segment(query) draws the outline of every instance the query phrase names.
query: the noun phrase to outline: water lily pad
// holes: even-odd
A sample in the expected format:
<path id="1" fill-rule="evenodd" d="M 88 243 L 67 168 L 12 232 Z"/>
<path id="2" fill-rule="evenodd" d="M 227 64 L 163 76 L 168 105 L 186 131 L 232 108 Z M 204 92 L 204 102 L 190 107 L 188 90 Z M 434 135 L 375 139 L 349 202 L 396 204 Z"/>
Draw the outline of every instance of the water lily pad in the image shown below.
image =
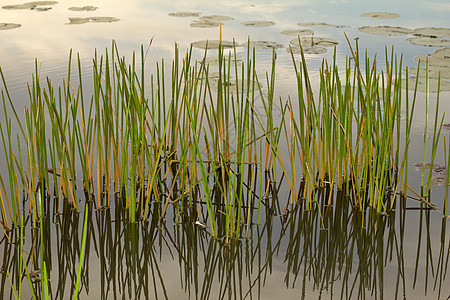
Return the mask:
<path id="1" fill-rule="evenodd" d="M 426 90 L 426 79 L 421 77 L 420 76 L 417 80 L 417 87 L 418 91 L 423 92 L 427 91 Z M 433 92 L 433 93 L 437 92 L 438 84 L 438 83 L 437 79 L 430 78 L 429 81 L 429 92 Z M 449 81 L 441 80 L 440 83 L 440 91 L 450 91 L 450 83 Z M 410 77 L 408 81 L 408 89 L 413 90 L 414 90 L 416 82 L 416 78 L 412 77 Z M 406 86 L 406 79 L 402 79 L 402 87 L 405 88 Z"/>
<path id="2" fill-rule="evenodd" d="M 191 43 L 192 46 L 196 48 L 205 49 L 207 46 L 208 48 L 209 49 L 218 49 L 219 47 L 220 41 L 218 40 L 201 40 L 203 41 L 199 41 Z M 221 43 L 223 48 L 227 49 L 228 48 L 229 49 L 234 47 L 234 43 L 231 41 L 223 41 L 222 39 Z M 237 47 L 241 46 L 239 44 L 235 43 L 235 46 Z"/>
<path id="3" fill-rule="evenodd" d="M 432 54 L 430 55 L 437 56 L 443 56 L 449 58 L 450 58 L 450 48 L 440 48 L 442 49 L 438 49 Z"/>
<path id="4" fill-rule="evenodd" d="M 246 22 L 242 22 L 240 23 L 244 26 L 253 27 L 265 27 L 275 25 L 275 23 L 271 21 L 247 21 Z"/>
<path id="5" fill-rule="evenodd" d="M 70 23 L 65 23 L 69 25 L 73 25 L 84 24 L 89 22 L 89 18 L 81 18 L 76 17 L 72 18 L 69 18 Z"/>
<path id="6" fill-rule="evenodd" d="M 445 37 L 450 38 L 450 29 L 448 28 L 441 28 L 429 27 L 427 28 L 419 28 L 414 30 L 413 33 L 415 35 L 420 36 L 437 37 L 441 38 Z"/>
<path id="7" fill-rule="evenodd" d="M 439 173 L 442 174 L 445 172 L 445 166 L 437 164 L 433 164 L 432 168 L 433 172 Z M 424 170 L 429 170 L 431 166 L 431 164 L 430 163 L 426 163 L 424 166 L 423 163 L 414 163 L 414 167 L 415 167 L 419 170 L 426 169 Z"/>
<path id="8" fill-rule="evenodd" d="M 35 1 L 31 2 L 28 2 L 23 4 L 19 4 L 2 6 L 3 9 L 13 10 L 16 9 L 33 9 L 39 6 L 47 6 L 56 4 L 59 2 L 53 1 Z"/>
<path id="9" fill-rule="evenodd" d="M 177 12 L 173 13 L 169 13 L 168 15 L 170 16 L 177 17 L 198 17 L 202 14 L 199 12 Z"/>
<path id="10" fill-rule="evenodd" d="M 431 37 L 421 36 L 419 37 L 413 37 L 406 39 L 411 43 L 416 45 L 420 45 L 434 47 L 449 47 L 450 45 L 450 40 L 443 39 Z"/>
<path id="11" fill-rule="evenodd" d="M 91 17 L 88 19 L 92 22 L 97 23 L 107 23 L 116 22 L 120 20 L 120 19 L 113 17 Z"/>
<path id="12" fill-rule="evenodd" d="M 17 28 L 21 27 L 21 24 L 11 23 L 0 23 L 0 30 L 8 30 Z"/>
<path id="13" fill-rule="evenodd" d="M 369 13 L 365 13 L 360 16 L 363 17 L 367 17 L 377 19 L 388 19 L 399 18 L 400 16 L 400 15 L 396 13 L 382 12 L 373 12 Z"/>
<path id="14" fill-rule="evenodd" d="M 92 6 L 85 6 L 81 7 L 72 7 L 68 8 L 68 10 L 80 12 L 83 11 L 94 11 L 98 9 L 98 7 Z"/>
<path id="15" fill-rule="evenodd" d="M 304 23 L 298 23 L 297 25 L 301 27 L 316 28 L 342 28 L 346 26 L 341 25 L 337 25 L 320 22 L 306 22 Z"/>
<path id="16" fill-rule="evenodd" d="M 428 77 L 436 79 L 440 77 L 442 79 L 450 79 L 450 67 L 433 66 L 429 66 L 428 73 Z M 417 68 L 409 68 L 408 73 L 411 77 L 416 77 L 417 73 Z M 426 69 L 425 67 L 421 67 L 419 71 L 419 77 L 421 77 L 425 78 L 426 76 Z"/>
<path id="17" fill-rule="evenodd" d="M 250 44 L 250 49 L 256 48 L 254 49 L 258 50 L 271 49 L 277 49 L 285 47 L 281 44 L 271 41 L 251 41 Z M 249 43 L 245 43 L 244 46 L 247 47 Z"/>
<path id="18" fill-rule="evenodd" d="M 434 186 L 445 186 L 446 182 L 445 184 L 445 175 L 440 175 L 432 177 L 431 181 L 431 185 Z"/>
<path id="19" fill-rule="evenodd" d="M 281 35 L 282 34 L 290 36 L 305 36 L 313 34 L 313 31 L 309 29 L 295 29 L 291 30 L 285 30 L 281 31 Z"/>
<path id="20" fill-rule="evenodd" d="M 406 35 L 412 33 L 412 30 L 407 28 L 398 27 L 392 26 L 366 26 L 358 28 L 359 31 L 366 33 L 379 35 L 396 36 Z"/>
<path id="21" fill-rule="evenodd" d="M 221 23 L 222 22 L 211 21 L 201 20 L 197 20 L 199 21 L 195 21 L 189 25 L 192 27 L 201 28 L 211 28 L 218 27 Z"/>
<path id="22" fill-rule="evenodd" d="M 228 88 L 233 91 L 237 91 L 237 88 L 241 88 L 244 83 L 245 87 L 249 81 L 240 79 L 236 81 L 236 80 L 232 75 L 235 73 L 231 71 L 230 78 L 223 78 L 223 72 L 222 75 L 222 88 Z M 208 75 L 208 81 L 209 85 L 212 89 L 217 91 L 219 86 L 219 73 L 217 72 L 209 72 Z"/>
<path id="23" fill-rule="evenodd" d="M 207 57 L 198 63 L 204 64 L 205 63 L 207 64 L 205 65 L 215 66 L 219 65 L 219 58 L 216 56 L 212 56 L 214 57 Z M 240 64 L 242 61 L 243 57 L 241 56 L 236 56 L 238 57 L 232 56 L 230 58 L 230 62 L 233 66 L 236 63 Z M 228 56 L 224 58 L 225 65 L 226 64 L 229 62 L 229 58 Z"/>
<path id="24" fill-rule="evenodd" d="M 107 23 L 116 22 L 120 20 L 120 19 L 113 17 L 93 17 L 81 18 L 76 17 L 72 18 L 69 18 L 70 23 L 65 23 L 69 25 L 73 25 L 84 24 L 89 22 L 96 23 Z"/>
<path id="25" fill-rule="evenodd" d="M 327 50 L 325 47 L 316 45 L 311 46 L 309 45 L 302 45 L 303 50 L 304 54 L 322 54 L 327 52 Z M 300 48 L 301 47 L 297 44 L 293 44 L 295 45 L 290 45 L 293 53 L 296 54 L 297 54 L 301 53 Z M 290 50 L 288 47 L 288 52 L 290 52 Z"/>
<path id="26" fill-rule="evenodd" d="M 231 17 L 219 15 L 209 15 L 211 16 L 206 16 L 200 17 L 201 20 L 208 21 L 226 21 L 233 20 L 233 18 Z"/>
<path id="27" fill-rule="evenodd" d="M 340 42 L 336 40 L 330 39 L 332 38 L 318 37 L 304 37 L 300 39 L 302 46 L 313 46 L 332 47 L 338 45 Z M 296 38 L 297 39 L 292 39 L 290 42 L 291 45 L 298 45 L 298 39 Z"/>
<path id="28" fill-rule="evenodd" d="M 413 59 L 417 62 L 421 61 L 419 62 L 424 65 L 425 65 L 428 58 L 428 64 L 429 66 L 444 67 L 450 67 L 450 58 L 448 57 L 436 55 L 423 55 L 421 56 L 417 56 Z"/>

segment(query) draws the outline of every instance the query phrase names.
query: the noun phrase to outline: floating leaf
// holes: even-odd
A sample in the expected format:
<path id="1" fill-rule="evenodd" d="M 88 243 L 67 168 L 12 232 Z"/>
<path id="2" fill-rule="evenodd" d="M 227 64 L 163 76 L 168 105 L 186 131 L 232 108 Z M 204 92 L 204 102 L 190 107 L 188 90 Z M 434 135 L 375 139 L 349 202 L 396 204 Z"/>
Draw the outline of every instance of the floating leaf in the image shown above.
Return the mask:
<path id="1" fill-rule="evenodd" d="M 327 49 L 324 47 L 316 45 L 312 46 L 308 45 L 302 45 L 303 50 L 304 54 L 322 54 L 327 52 Z M 292 52 L 295 54 L 299 54 L 301 52 L 300 50 L 300 46 L 297 44 L 293 44 L 295 45 L 291 45 Z M 290 49 L 288 49 L 288 52 L 290 52 Z"/>
<path id="2" fill-rule="evenodd" d="M 116 22 L 120 20 L 120 19 L 113 17 L 92 17 L 88 19 L 91 20 L 89 21 L 96 23 L 105 23 Z"/>
<path id="3" fill-rule="evenodd" d="M 423 56 L 418 56 L 414 57 L 415 62 L 419 62 L 419 59 L 421 64 L 425 65 L 428 58 L 428 65 L 434 67 L 434 66 L 439 67 L 450 67 L 450 58 L 448 57 L 436 55 L 421 55 Z"/>
<path id="4" fill-rule="evenodd" d="M 418 91 L 423 92 L 427 91 L 426 90 L 426 79 L 420 76 L 417 80 L 418 81 L 417 86 Z M 433 92 L 433 93 L 437 92 L 438 83 L 437 79 L 430 78 L 429 81 L 429 92 Z M 441 80 L 440 83 L 440 91 L 450 91 L 450 83 L 449 81 Z M 416 83 L 416 78 L 412 77 L 410 77 L 408 81 L 408 89 L 413 90 L 414 90 L 415 86 Z M 402 79 L 402 87 L 405 88 L 406 86 L 406 79 Z"/>
<path id="5" fill-rule="evenodd" d="M 439 56 L 443 56 L 449 58 L 450 58 L 450 48 L 440 48 L 442 49 L 438 49 L 432 54 L 430 55 Z"/>
<path id="6" fill-rule="evenodd" d="M 206 16 L 200 17 L 201 20 L 208 21 L 226 21 L 233 20 L 233 18 L 227 16 L 217 15 L 209 15 L 211 16 Z"/>
<path id="7" fill-rule="evenodd" d="M 325 28 L 329 27 L 334 28 L 342 28 L 346 26 L 340 25 L 335 25 L 326 23 L 318 22 L 306 22 L 304 23 L 298 23 L 297 25 L 301 27 L 318 28 Z"/>
<path id="8" fill-rule="evenodd" d="M 240 79 L 237 82 L 232 76 L 232 74 L 230 74 L 230 78 L 223 78 L 223 72 L 222 75 L 222 87 L 224 88 L 228 88 L 235 91 L 237 87 L 241 88 L 243 84 L 245 86 L 249 83 L 247 82 L 249 81 Z M 220 77 L 218 72 L 209 72 L 208 75 L 208 81 L 209 85 L 213 90 L 217 91 L 219 86 L 219 77 Z"/>
<path id="9" fill-rule="evenodd" d="M 431 185 L 434 186 L 445 186 L 445 176 L 443 175 L 440 175 L 432 177 L 431 181 Z"/>
<path id="10" fill-rule="evenodd" d="M 21 24 L 11 23 L 0 23 L 0 30 L 8 30 L 17 28 L 21 27 Z"/>
<path id="11" fill-rule="evenodd" d="M 17 9 L 33 9 L 39 6 L 45 6 L 57 4 L 59 2 L 53 1 L 36 1 L 32 2 L 28 2 L 23 4 L 7 5 L 2 7 L 4 9 L 12 10 Z"/>
<path id="12" fill-rule="evenodd" d="M 410 43 L 414 44 L 419 45 L 434 47 L 449 47 L 450 45 L 450 40 L 441 39 L 432 37 L 421 36 L 419 37 L 412 37 L 407 39 Z"/>
<path id="13" fill-rule="evenodd" d="M 171 13 L 167 14 L 170 16 L 177 17 L 196 17 L 200 16 L 201 13 L 199 12 L 176 12 L 175 13 Z"/>
<path id="14" fill-rule="evenodd" d="M 429 64 L 428 73 L 428 77 L 431 78 L 436 79 L 440 77 L 442 79 L 450 79 L 450 67 L 440 66 L 430 66 Z M 413 77 L 416 77 L 417 72 L 417 68 L 409 68 L 408 74 Z M 426 69 L 425 67 L 421 67 L 419 71 L 419 77 L 423 77 L 424 79 L 426 76 Z"/>
<path id="15" fill-rule="evenodd" d="M 410 34 L 412 31 L 411 29 L 399 27 L 389 26 L 366 26 L 358 28 L 359 31 L 366 33 L 379 35 L 398 36 Z"/>
<path id="16" fill-rule="evenodd" d="M 281 35 L 282 34 L 290 36 L 305 36 L 313 34 L 313 31 L 309 29 L 295 29 L 291 30 L 285 30 L 281 31 Z"/>
<path id="17" fill-rule="evenodd" d="M 433 171 L 437 173 L 441 173 L 441 174 L 445 172 L 445 166 L 437 164 L 433 164 L 432 169 Z M 419 170 L 426 169 L 424 170 L 429 170 L 431 166 L 431 164 L 430 163 L 426 163 L 425 166 L 421 163 L 415 163 L 414 166 L 415 167 Z"/>
<path id="18" fill-rule="evenodd" d="M 265 27 L 275 25 L 275 23 L 271 21 L 247 21 L 246 22 L 242 22 L 240 23 L 244 26 L 253 27 Z"/>
<path id="19" fill-rule="evenodd" d="M 400 15 L 396 13 L 382 12 L 373 12 L 369 13 L 365 13 L 360 16 L 363 17 L 367 17 L 377 19 L 388 19 L 399 18 L 400 16 Z"/>
<path id="20" fill-rule="evenodd" d="M 109 23 L 119 21 L 120 19 L 113 17 L 93 17 L 81 18 L 76 17 L 72 18 L 69 18 L 70 23 L 65 23 L 69 25 L 73 25 L 84 24 L 89 22 L 96 23 Z"/>
<path id="21" fill-rule="evenodd" d="M 254 48 L 257 50 L 272 49 L 277 49 L 285 47 L 281 44 L 271 41 L 251 41 L 250 43 L 250 47 L 251 49 Z M 245 43 L 244 46 L 248 47 L 248 43 Z"/>
<path id="22" fill-rule="evenodd" d="M 302 46 L 313 46 L 332 47 L 338 45 L 340 42 L 329 38 L 319 37 L 304 37 L 300 39 Z M 297 39 L 292 39 L 290 42 L 291 45 L 298 45 L 298 39 L 296 38 Z"/>
<path id="23" fill-rule="evenodd" d="M 219 65 L 219 58 L 216 56 L 212 56 L 214 57 L 207 57 L 198 63 L 204 64 L 205 62 L 206 64 L 207 65 L 215 66 Z M 231 55 L 230 60 L 231 64 L 233 64 L 242 62 L 243 57 L 239 56 L 238 57 L 232 56 Z M 228 63 L 229 59 L 230 58 L 226 57 L 224 59 L 225 63 Z"/>
<path id="24" fill-rule="evenodd" d="M 207 45 L 208 47 L 208 49 L 218 49 L 219 47 L 220 41 L 224 49 L 225 48 L 233 48 L 234 43 L 231 41 L 227 41 L 221 40 L 223 41 L 215 40 L 201 40 L 203 41 L 199 41 L 191 43 L 192 46 L 196 48 L 205 49 Z M 235 47 L 239 47 L 239 44 L 235 43 Z"/>
<path id="25" fill-rule="evenodd" d="M 202 20 L 198 20 L 200 21 L 195 21 L 189 25 L 192 27 L 203 28 L 212 28 L 217 27 L 221 24 L 220 22 L 210 21 Z"/>
<path id="26" fill-rule="evenodd" d="M 430 27 L 426 28 L 419 28 L 414 30 L 413 33 L 414 35 L 421 36 L 435 37 L 439 37 L 441 38 L 446 37 L 450 38 L 450 29 L 448 28 L 441 28 Z"/>
<path id="27" fill-rule="evenodd" d="M 69 18 L 70 23 L 66 23 L 66 24 L 71 25 L 75 25 L 87 23 L 89 22 L 89 18 L 81 18 L 75 17 L 73 18 Z"/>
<path id="28" fill-rule="evenodd" d="M 81 7 L 72 7 L 68 8 L 68 10 L 81 12 L 82 11 L 94 11 L 98 9 L 98 7 L 92 6 L 85 6 Z"/>

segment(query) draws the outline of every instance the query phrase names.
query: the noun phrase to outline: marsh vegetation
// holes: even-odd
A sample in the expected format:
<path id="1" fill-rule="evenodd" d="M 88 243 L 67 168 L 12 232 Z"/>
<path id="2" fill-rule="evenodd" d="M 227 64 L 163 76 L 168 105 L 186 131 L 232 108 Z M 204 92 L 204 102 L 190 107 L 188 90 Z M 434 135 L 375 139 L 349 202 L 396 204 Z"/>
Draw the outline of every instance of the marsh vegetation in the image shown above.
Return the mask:
<path id="1" fill-rule="evenodd" d="M 2 70 L 4 119 L 0 126 L 6 169 L 0 175 L 0 190 L 2 229 L 14 249 L 12 290 L 20 295 L 24 281 L 33 295 L 47 298 L 55 292 L 47 279 L 51 263 L 48 259 L 48 220 L 57 217 L 57 223 L 63 224 L 76 218 L 82 226 L 79 253 L 74 253 L 79 263 L 72 266 L 73 297 L 77 297 L 86 268 L 84 256 L 89 245 L 93 211 L 98 217 L 108 211 L 137 237 L 141 226 L 151 226 L 150 236 L 130 243 L 148 243 L 165 230 L 168 219 L 210 239 L 232 250 L 243 239 L 252 239 L 253 226 L 269 226 L 275 215 L 294 232 L 298 222 L 307 211 L 315 214 L 317 230 L 330 229 L 327 219 L 336 211 L 351 210 L 362 228 L 377 216 L 396 216 L 412 197 L 421 207 L 440 211 L 446 218 L 449 175 L 448 139 L 442 144 L 444 114 L 439 112 L 439 91 L 433 118 L 432 141 L 428 149 L 427 124 L 424 131 L 423 165 L 433 166 L 437 153 L 445 155 L 445 165 L 440 167 L 446 191 L 444 201 L 436 204 L 430 197 L 434 168 L 422 168 L 420 186 L 411 186 L 408 180 L 408 157 L 417 92 L 417 83 L 412 94 L 404 92 L 402 57 L 386 50 L 386 68 L 382 73 L 368 56 L 361 56 L 357 42 L 342 72 L 335 62 L 322 61 L 318 90 L 313 89 L 302 47 L 302 39 L 297 39 L 301 60 L 292 57 L 293 75 L 297 81 L 298 95 L 284 99 L 275 97 L 276 55 L 273 49 L 271 68 L 263 79 L 258 77 L 254 48 L 248 47 L 246 57 L 238 61 L 235 42 L 226 49 L 220 40 L 217 44 L 217 66 L 207 64 L 209 41 L 204 46 L 204 57 L 200 62 L 192 58 L 192 48 L 181 54 L 176 46 L 170 74 L 166 74 L 165 61 L 156 64 L 156 72 L 150 75 L 145 69 L 148 50 L 143 47 L 129 62 L 121 56 L 115 43 L 103 54 L 93 58 L 93 94 L 86 97 L 79 56 L 74 63 L 70 53 L 67 76 L 62 85 L 55 86 L 50 79 L 41 79 L 36 61 L 36 72 L 29 87 L 29 104 L 22 113 L 14 106 Z M 37 229 L 30 251 L 24 251 L 24 230 L 29 227 Z M 291 249 L 289 268 L 295 265 L 297 250 Z M 216 82 L 213 87 L 210 74 L 214 67 Z M 37 269 L 40 275 L 37 282 L 32 275 Z M 79 78 L 73 79 L 74 68 Z"/>

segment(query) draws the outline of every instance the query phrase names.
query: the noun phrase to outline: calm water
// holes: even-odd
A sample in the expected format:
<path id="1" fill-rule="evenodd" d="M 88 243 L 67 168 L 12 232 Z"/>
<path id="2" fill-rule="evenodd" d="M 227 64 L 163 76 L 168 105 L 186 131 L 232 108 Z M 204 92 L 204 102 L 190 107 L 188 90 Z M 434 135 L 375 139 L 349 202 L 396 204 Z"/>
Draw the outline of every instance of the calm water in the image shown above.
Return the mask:
<path id="1" fill-rule="evenodd" d="M 376 216 L 368 211 L 364 216 L 348 207 L 323 209 L 323 225 L 319 214 L 288 206 L 287 200 L 280 200 L 280 207 L 267 204 L 260 224 L 249 227 L 248 238 L 243 237 L 228 247 L 221 241 L 212 240 L 207 230 L 194 225 L 195 220 L 182 216 L 182 225 L 176 223 L 174 213 L 161 224 L 155 221 L 131 225 L 121 222 L 121 215 L 112 210 L 91 213 L 85 273 L 83 277 L 81 299 L 187 299 L 275 299 L 357 298 L 374 299 L 447 299 L 450 295 L 450 288 L 447 269 L 450 252 L 449 224 L 439 212 L 420 209 L 419 201 L 408 199 L 391 215 Z M 450 4 L 446 1 L 380 1 L 369 3 L 362 1 L 160 1 L 83 0 L 79 1 L 62 1 L 47 11 L 0 9 L 0 23 L 21 23 L 21 28 L 0 31 L 0 63 L 13 98 L 19 107 L 28 103 L 26 86 L 34 70 L 34 60 L 38 59 L 41 77 L 49 76 L 55 84 L 61 83 L 66 74 L 69 49 L 79 53 L 82 61 L 85 86 L 91 77 L 91 62 L 96 49 L 102 55 L 115 39 L 122 54 L 128 57 L 153 38 L 148 61 L 151 72 L 155 64 L 163 58 L 171 62 L 175 43 L 179 43 L 183 53 L 193 41 L 219 39 L 219 28 L 194 28 L 189 25 L 198 17 L 171 17 L 169 13 L 184 11 L 200 12 L 201 16 L 222 15 L 234 18 L 222 23 L 222 39 L 245 43 L 249 37 L 255 41 L 274 41 L 286 47 L 277 50 L 277 94 L 296 96 L 291 58 L 286 48 L 294 37 L 281 34 L 281 30 L 298 29 L 299 22 L 322 22 L 344 26 L 339 28 L 313 28 L 315 37 L 328 37 L 340 42 L 336 49 L 338 62 L 343 64 L 350 53 L 344 34 L 353 42 L 358 37 L 360 49 L 366 49 L 371 57 L 377 52 L 379 67 L 383 68 L 385 47 L 395 47 L 395 52 L 404 54 L 404 66 L 416 67 L 415 56 L 432 53 L 439 48 L 413 45 L 406 40 L 407 36 L 379 36 L 360 32 L 357 27 L 386 25 L 410 28 L 431 27 L 450 28 Z M 53 217 L 49 208 L 45 241 L 49 262 L 52 298 L 72 299 L 78 261 L 83 216 Z M 7 272 L 14 272 L 17 251 L 3 238 L 0 247 L 2 253 L 0 298 L 12 298 Z M 119 22 L 66 25 L 71 17 L 115 16 Z M 412 145 L 420 145 L 422 139 L 424 101 L 418 103 Z M 332 59 L 333 51 L 329 49 L 324 55 L 306 55 L 313 80 L 323 58 Z M 420 179 L 412 164 L 422 159 L 421 146 L 410 154 L 411 185 L 416 187 Z M 261 74 L 270 67 L 271 49 L 257 51 L 257 65 Z M 360 17 L 365 12 L 381 12 L 399 13 L 401 18 L 382 20 Z M 434 187 L 432 193 L 432 201 L 442 208 L 444 187 Z M 271 21 L 276 24 L 268 27 L 245 27 L 240 23 L 253 20 Z M 94 12 L 71 12 L 68 7 L 90 5 L 98 7 Z M 441 94 L 442 112 L 450 113 L 449 92 Z M 33 229 L 26 230 L 26 251 L 32 250 Z M 31 297 L 24 279 L 24 300 Z M 19 4 L 24 2 L 2 0 L 1 5 Z M 204 51 L 195 48 L 194 55 L 200 59 Z M 286 191 L 281 191 L 278 199 L 288 199 Z M 430 111 L 434 110 L 435 97 L 432 93 Z M 246 48 L 237 48 L 238 54 L 245 56 Z M 285 206 L 291 212 L 283 217 Z M 440 156 L 436 163 L 444 163 Z"/>

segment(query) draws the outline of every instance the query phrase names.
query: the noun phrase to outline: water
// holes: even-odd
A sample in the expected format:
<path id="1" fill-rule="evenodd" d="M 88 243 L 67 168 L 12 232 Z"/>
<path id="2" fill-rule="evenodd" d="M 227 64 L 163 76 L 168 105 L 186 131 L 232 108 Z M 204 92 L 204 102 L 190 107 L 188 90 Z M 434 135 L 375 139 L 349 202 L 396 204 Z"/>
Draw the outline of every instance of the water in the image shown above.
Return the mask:
<path id="1" fill-rule="evenodd" d="M 81 299 L 124 299 L 185 298 L 206 299 L 227 298 L 234 299 L 313 298 L 447 299 L 450 295 L 447 269 L 450 251 L 449 224 L 440 212 L 418 209 L 421 203 L 407 198 L 393 214 L 378 216 L 368 211 L 364 216 L 348 207 L 322 209 L 321 214 L 292 207 L 284 200 L 280 200 L 280 207 L 269 204 L 263 209 L 261 223 L 250 226 L 248 235 L 226 246 L 223 240 L 212 240 L 208 231 L 194 225 L 193 213 L 182 216 L 178 225 L 175 212 L 171 212 L 160 225 L 155 218 L 147 222 L 132 225 L 122 222 L 123 216 L 115 209 L 90 212 L 86 258 L 83 271 Z M 244 43 L 248 39 L 278 42 L 285 47 L 277 50 L 277 93 L 283 96 L 296 95 L 292 62 L 286 49 L 292 37 L 280 34 L 281 30 L 298 29 L 299 22 L 322 22 L 346 26 L 341 28 L 312 28 L 315 37 L 329 37 L 340 42 L 336 49 L 338 62 L 344 64 L 349 51 L 344 31 L 352 44 L 357 37 L 360 49 L 367 49 L 370 57 L 377 55 L 379 69 L 383 68 L 385 47 L 404 54 L 403 65 L 415 67 L 414 56 L 432 53 L 439 48 L 413 45 L 406 40 L 407 36 L 381 36 L 362 33 L 357 28 L 363 26 L 391 25 L 409 28 L 432 27 L 450 28 L 450 4 L 446 1 L 380 1 L 369 3 L 358 1 L 227 1 L 223 3 L 212 1 L 98 1 L 65 1 L 51 6 L 50 11 L 20 10 L 0 10 L 0 22 L 21 23 L 21 28 L 0 32 L 0 63 L 13 98 L 18 108 L 28 103 L 26 84 L 30 83 L 36 57 L 42 80 L 46 75 L 57 85 L 66 77 L 69 49 L 81 55 L 85 85 L 92 79 L 91 61 L 96 49 L 101 54 L 115 39 L 122 55 L 130 59 L 132 52 L 152 41 L 148 57 L 149 71 L 163 58 L 170 63 L 174 50 L 174 43 L 179 43 L 183 53 L 193 41 L 219 39 L 219 28 L 194 28 L 189 26 L 197 17 L 180 18 L 169 16 L 171 12 L 192 11 L 207 15 L 225 15 L 235 19 L 222 22 L 222 39 Z M 72 299 L 78 264 L 83 214 L 54 216 L 51 206 L 44 221 L 46 232 L 45 243 L 50 274 L 51 298 Z M 0 299 L 12 297 L 7 271 L 16 276 L 17 251 L 4 237 L 0 245 L 2 256 Z M 103 16 L 120 18 L 119 22 L 66 25 L 71 17 L 85 17 Z M 412 144 L 419 145 L 422 140 L 424 103 L 418 104 Z M 257 51 L 257 65 L 262 78 L 270 65 L 271 49 Z M 324 55 L 307 55 L 309 70 L 318 70 L 322 59 L 332 60 L 333 51 L 329 49 Z M 422 159 L 420 146 L 410 156 L 411 185 L 415 187 L 420 179 L 412 164 Z M 401 18 L 381 20 L 360 17 L 364 12 L 396 12 Z M 268 27 L 243 27 L 241 22 L 254 20 L 272 21 L 276 24 Z M 27 227 L 25 234 L 25 251 L 30 252 L 34 249 L 32 236 L 36 231 Z M 444 187 L 433 187 L 432 202 L 441 205 L 444 194 Z M 97 5 L 98 10 L 91 12 L 68 11 L 69 6 Z M 448 91 L 440 96 L 444 105 L 441 111 L 449 113 Z M 25 276 L 23 280 L 23 299 L 29 299 L 31 295 Z M 202 49 L 194 49 L 195 58 L 202 59 Z M 237 48 L 238 55 L 245 56 L 246 48 Z M 207 223 L 205 212 L 200 212 L 200 221 Z M 23 3 L 19 1 L 3 1 L 1 5 Z M 280 191 L 280 199 L 288 199 L 286 191 Z M 318 73 L 312 72 L 311 79 L 318 81 Z M 17 228 L 11 236 L 13 240 L 18 238 Z M 430 112 L 436 100 L 432 94 Z M 443 164 L 441 156 L 437 162 Z"/>

